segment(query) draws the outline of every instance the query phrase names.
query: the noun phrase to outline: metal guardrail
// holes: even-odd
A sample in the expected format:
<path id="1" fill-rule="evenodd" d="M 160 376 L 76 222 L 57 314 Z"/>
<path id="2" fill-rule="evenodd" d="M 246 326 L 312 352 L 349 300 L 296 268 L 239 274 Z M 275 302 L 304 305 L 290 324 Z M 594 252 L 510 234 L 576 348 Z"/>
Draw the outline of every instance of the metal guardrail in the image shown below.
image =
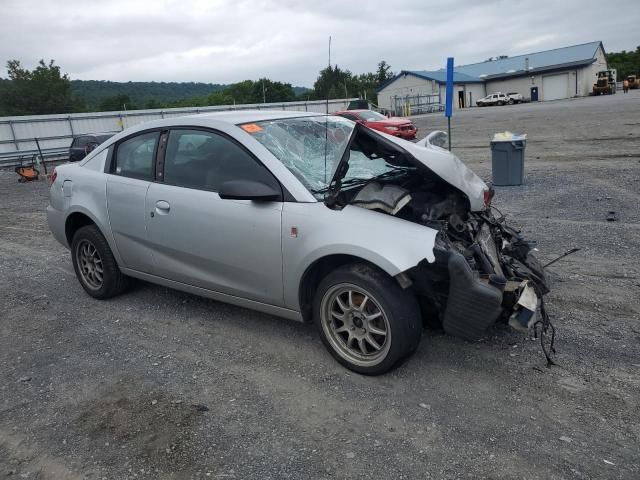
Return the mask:
<path id="1" fill-rule="evenodd" d="M 37 150 L 25 150 L 21 151 L 0 153 L 0 168 L 27 165 L 45 164 L 48 162 L 63 160 L 68 158 L 69 148 L 56 148 Z"/>
<path id="2" fill-rule="evenodd" d="M 189 107 L 126 111 L 82 113 L 27 116 L 0 117 L 0 153 L 14 153 L 36 149 L 34 138 L 38 138 L 43 152 L 53 148 L 69 147 L 72 138 L 79 135 L 117 132 L 146 121 L 170 117 L 198 114 L 227 110 L 261 109 L 325 113 L 329 113 L 344 109 L 352 99 L 334 99 L 326 101 L 303 101 L 199 107 Z"/>

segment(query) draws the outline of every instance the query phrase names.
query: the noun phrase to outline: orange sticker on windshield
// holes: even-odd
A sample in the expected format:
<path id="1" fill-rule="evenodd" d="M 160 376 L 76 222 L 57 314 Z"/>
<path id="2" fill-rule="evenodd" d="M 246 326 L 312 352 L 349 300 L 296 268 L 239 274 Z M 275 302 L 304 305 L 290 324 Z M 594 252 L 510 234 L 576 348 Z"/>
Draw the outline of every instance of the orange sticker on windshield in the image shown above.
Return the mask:
<path id="1" fill-rule="evenodd" d="M 249 123 L 251 124 L 246 124 L 239 126 L 248 133 L 257 133 L 263 130 L 260 126 L 254 123 Z"/>

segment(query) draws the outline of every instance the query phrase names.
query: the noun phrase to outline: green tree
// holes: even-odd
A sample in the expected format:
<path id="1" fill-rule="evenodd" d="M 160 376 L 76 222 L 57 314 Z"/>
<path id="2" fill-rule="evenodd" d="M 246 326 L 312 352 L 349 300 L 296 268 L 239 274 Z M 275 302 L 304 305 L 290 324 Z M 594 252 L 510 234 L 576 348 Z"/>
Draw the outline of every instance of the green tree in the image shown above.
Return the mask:
<path id="1" fill-rule="evenodd" d="M 349 92 L 349 85 L 353 86 L 353 75 L 347 70 L 342 70 L 336 65 L 335 67 L 329 66 L 320 71 L 318 78 L 314 83 L 314 90 L 316 98 L 323 99 L 344 98 Z"/>
<path id="2" fill-rule="evenodd" d="M 0 108 L 6 115 L 26 115 L 43 114 L 66 113 L 83 110 L 83 102 L 79 99 L 74 100 L 71 91 L 70 81 L 67 74 L 62 74 L 59 66 L 55 65 L 52 59 L 47 65 L 44 60 L 40 60 L 38 66 L 32 71 L 22 67 L 18 60 L 11 60 L 6 63 L 10 82 L 0 93 Z"/>
<path id="3" fill-rule="evenodd" d="M 617 78 L 620 82 L 629 75 L 640 75 L 640 46 L 638 46 L 635 51 L 628 52 L 624 50 L 620 52 L 613 52 L 608 54 L 607 59 L 609 66 L 617 70 Z"/>
<path id="4" fill-rule="evenodd" d="M 353 97 L 366 98 L 371 100 L 376 98 L 376 89 L 387 80 L 393 77 L 393 73 L 390 66 L 384 60 L 379 62 L 376 72 L 372 72 L 355 75 L 348 70 L 343 70 L 336 66 L 329 66 L 320 71 L 319 75 L 314 85 L 313 98 L 318 99 L 349 98 Z"/>
<path id="5" fill-rule="evenodd" d="M 218 105 L 233 105 L 234 101 L 231 95 L 228 94 L 223 91 L 212 91 L 207 97 L 207 105 L 215 106 Z"/>
<path id="6" fill-rule="evenodd" d="M 393 72 L 392 72 L 390 67 L 385 60 L 382 60 L 378 65 L 376 73 L 376 79 L 378 87 L 388 80 L 394 76 Z"/>
<path id="7" fill-rule="evenodd" d="M 160 109 L 164 107 L 164 106 L 161 102 L 153 98 L 146 101 L 144 107 L 146 109 Z"/>
<path id="8" fill-rule="evenodd" d="M 105 98 L 100 102 L 99 109 L 101 111 L 117 111 L 130 110 L 134 110 L 137 108 L 132 103 L 129 96 L 125 94 L 119 94 Z"/>
<path id="9" fill-rule="evenodd" d="M 232 103 L 242 104 L 243 103 L 255 103 L 253 95 L 254 89 L 254 82 L 251 80 L 247 80 L 230 85 L 223 90 L 224 94 L 232 98 Z"/>
<path id="10" fill-rule="evenodd" d="M 288 84 L 274 81 L 264 78 L 254 82 L 250 103 L 262 103 L 266 101 L 267 103 L 276 102 L 286 102 L 295 100 L 295 95 L 291 85 L 292 84 Z"/>

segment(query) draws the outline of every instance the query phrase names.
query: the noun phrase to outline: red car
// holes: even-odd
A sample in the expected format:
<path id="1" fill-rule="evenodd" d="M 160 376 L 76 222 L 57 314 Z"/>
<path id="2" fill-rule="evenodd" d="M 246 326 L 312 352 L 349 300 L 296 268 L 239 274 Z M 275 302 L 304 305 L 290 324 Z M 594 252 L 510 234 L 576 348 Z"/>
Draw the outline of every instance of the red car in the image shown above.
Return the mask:
<path id="1" fill-rule="evenodd" d="M 409 118 L 395 117 L 389 118 L 377 112 L 370 110 L 349 110 L 334 113 L 335 114 L 349 119 L 373 129 L 408 140 L 416 138 L 417 130 Z"/>

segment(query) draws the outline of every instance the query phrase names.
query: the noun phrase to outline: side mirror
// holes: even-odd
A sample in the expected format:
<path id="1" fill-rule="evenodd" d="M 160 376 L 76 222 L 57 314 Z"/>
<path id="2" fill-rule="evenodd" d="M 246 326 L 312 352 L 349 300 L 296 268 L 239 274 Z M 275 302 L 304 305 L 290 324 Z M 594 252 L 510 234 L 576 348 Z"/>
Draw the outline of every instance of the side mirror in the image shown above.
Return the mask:
<path id="1" fill-rule="evenodd" d="M 448 140 L 448 133 L 441 131 L 434 131 L 426 137 L 415 144 L 425 147 L 430 146 L 434 146 L 446 149 Z"/>
<path id="2" fill-rule="evenodd" d="M 223 183 L 218 193 L 221 199 L 225 199 L 263 201 L 281 201 L 282 195 L 280 191 L 271 186 L 264 183 L 248 180 L 232 180 Z"/>

